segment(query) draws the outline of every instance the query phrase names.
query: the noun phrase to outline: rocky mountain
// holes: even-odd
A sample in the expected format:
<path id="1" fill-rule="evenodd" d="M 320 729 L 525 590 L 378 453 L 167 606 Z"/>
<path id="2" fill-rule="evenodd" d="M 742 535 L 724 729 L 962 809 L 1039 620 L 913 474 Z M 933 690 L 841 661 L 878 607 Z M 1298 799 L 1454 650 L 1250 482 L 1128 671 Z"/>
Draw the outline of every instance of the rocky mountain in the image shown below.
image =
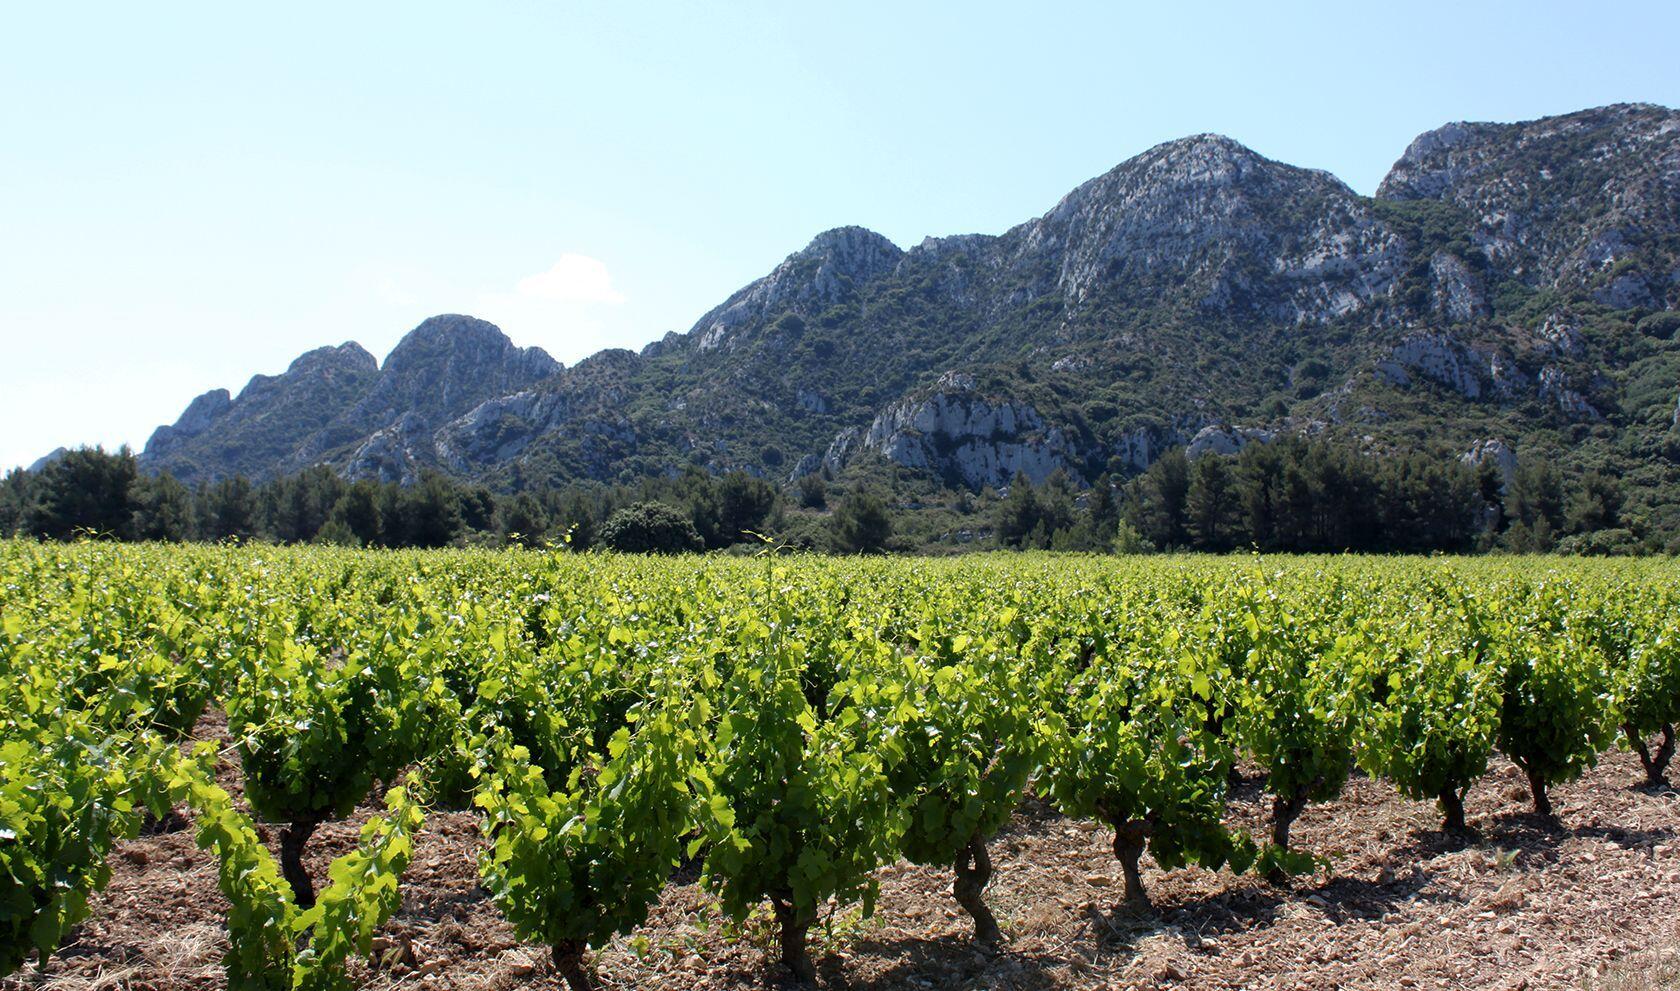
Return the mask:
<path id="1" fill-rule="evenodd" d="M 354 341 L 335 347 L 322 347 L 298 357 L 280 376 L 255 375 L 235 399 L 227 389 L 214 389 L 195 398 L 175 424 L 158 428 L 148 442 L 141 457 L 147 468 L 174 473 L 185 479 L 236 474 L 268 476 L 288 467 L 300 442 L 323 429 L 377 380 L 379 372 L 375 358 Z"/>
<path id="2" fill-rule="evenodd" d="M 1624 105 L 1521 124 L 1451 124 L 1418 137 L 1379 187 L 1378 197 L 1404 201 L 1429 200 L 1453 204 L 1468 214 L 1470 238 L 1491 271 L 1529 285 L 1589 290 L 1594 301 L 1617 308 L 1661 309 L 1671 304 L 1677 279 L 1675 238 L 1680 230 L 1680 121 L 1672 111 L 1654 106 Z"/>
<path id="3" fill-rule="evenodd" d="M 510 488 L 593 479 L 617 481 L 694 466 L 792 479 L 819 469 L 836 476 L 887 471 L 973 489 L 1064 470 L 1079 478 L 1142 470 L 1169 447 L 1226 452 L 1287 433 L 1344 432 L 1379 450 L 1429 443 L 1521 459 L 1528 453 L 1641 473 L 1680 489 L 1672 455 L 1680 447 L 1680 112 L 1625 104 L 1520 124 L 1451 124 L 1415 139 L 1373 197 L 1363 197 L 1329 174 L 1271 161 L 1226 138 L 1205 134 L 1162 144 L 1077 187 L 1044 215 L 1000 234 L 930 238 L 906 250 L 861 227 L 830 230 L 678 333 L 636 351 L 605 351 L 565 369 L 537 350 L 519 350 L 491 325 L 464 317 L 437 317 L 413 331 L 380 366 L 354 345 L 310 353 L 281 376 L 256 378 L 237 396 L 207 392 L 147 444 L 142 465 L 198 479 L 240 472 L 263 477 L 323 462 L 350 476 L 407 479 L 432 468 Z"/>
<path id="4" fill-rule="evenodd" d="M 147 469 L 171 472 L 188 481 L 238 474 L 264 479 L 321 463 L 338 465 L 347 475 L 393 481 L 414 478 L 423 468 L 439 466 L 431 435 L 487 400 L 551 379 L 562 367 L 539 348 L 518 349 L 494 325 L 470 317 L 447 315 L 429 319 L 404 337 L 381 365 L 356 342 L 318 349 L 299 357 L 281 376 L 255 376 L 235 398 L 224 388 L 196 397 L 176 423 L 155 430 L 140 458 Z"/>

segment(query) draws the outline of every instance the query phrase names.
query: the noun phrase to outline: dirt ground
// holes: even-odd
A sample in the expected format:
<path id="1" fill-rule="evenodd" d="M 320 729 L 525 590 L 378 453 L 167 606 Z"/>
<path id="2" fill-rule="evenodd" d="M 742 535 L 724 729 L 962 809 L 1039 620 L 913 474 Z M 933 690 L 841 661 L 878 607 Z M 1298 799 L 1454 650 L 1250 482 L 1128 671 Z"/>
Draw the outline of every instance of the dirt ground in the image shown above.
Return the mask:
<path id="1" fill-rule="evenodd" d="M 1254 878 L 1196 869 L 1162 872 L 1146 859 L 1146 881 L 1157 910 L 1145 916 L 1118 909 L 1120 876 L 1106 833 L 1091 823 L 1068 820 L 1030 799 L 992 844 L 996 875 L 987 895 L 1009 939 L 1005 953 L 986 958 L 969 947 L 967 921 L 950 897 L 950 872 L 898 863 L 882 870 L 878 912 L 866 921 L 850 911 L 829 915 L 814 938 L 821 987 L 857 989 L 1060 989 L 1177 987 L 1222 989 L 1593 989 L 1631 991 L 1680 988 L 1680 795 L 1631 787 L 1642 776 L 1632 755 L 1615 751 L 1581 781 L 1554 789 L 1560 825 L 1550 826 L 1529 815 L 1523 777 L 1503 759 L 1472 791 L 1466 808 L 1480 839 L 1465 843 L 1442 836 L 1432 803 L 1404 801 L 1385 784 L 1356 776 L 1339 802 L 1309 808 L 1295 827 L 1296 843 L 1326 858 L 1331 866 L 1283 891 Z M 223 900 L 211 856 L 196 848 L 189 827 L 123 842 L 113 856 L 113 880 L 93 902 L 93 915 L 45 969 L 26 964 L 2 989 L 222 989 Z M 520 943 L 477 881 L 477 819 L 467 812 L 430 815 L 402 884 L 402 906 L 376 944 L 381 962 L 357 965 L 356 980 L 372 989 L 496 989 L 559 985 L 544 947 Z M 692 876 L 678 876 L 641 931 L 592 954 L 603 988 L 732 989 L 788 986 L 764 917 L 736 928 L 715 915 Z M 323 879 L 329 859 L 351 848 L 361 822 L 378 808 L 371 800 L 351 821 L 324 825 L 311 843 L 311 871 Z M 1231 802 L 1233 819 L 1259 833 L 1263 814 L 1259 782 L 1249 779 Z M 221 782 L 239 795 L 237 759 L 223 759 Z M 225 738 L 225 726 L 211 713 L 198 735 Z"/>

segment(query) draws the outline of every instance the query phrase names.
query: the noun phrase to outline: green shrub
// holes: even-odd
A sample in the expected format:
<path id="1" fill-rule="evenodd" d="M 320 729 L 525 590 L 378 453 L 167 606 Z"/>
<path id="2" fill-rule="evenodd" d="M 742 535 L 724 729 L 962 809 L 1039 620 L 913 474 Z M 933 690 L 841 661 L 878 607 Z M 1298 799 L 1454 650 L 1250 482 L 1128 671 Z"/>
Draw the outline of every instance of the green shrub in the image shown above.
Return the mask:
<path id="1" fill-rule="evenodd" d="M 643 502 L 618 510 L 606 521 L 599 534 L 599 542 L 607 548 L 624 553 L 653 553 L 672 554 L 702 551 L 705 545 L 690 519 L 671 506 L 657 502 Z"/>

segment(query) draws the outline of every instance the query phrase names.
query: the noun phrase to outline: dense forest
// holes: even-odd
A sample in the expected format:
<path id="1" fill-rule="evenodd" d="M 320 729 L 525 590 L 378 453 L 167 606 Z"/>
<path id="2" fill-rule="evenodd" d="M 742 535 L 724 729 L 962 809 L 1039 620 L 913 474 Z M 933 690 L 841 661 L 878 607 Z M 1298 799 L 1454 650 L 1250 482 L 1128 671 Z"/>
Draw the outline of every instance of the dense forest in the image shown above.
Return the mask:
<path id="1" fill-rule="evenodd" d="M 1498 464 L 1418 453 L 1378 458 L 1335 440 L 1290 438 L 1225 455 L 1172 450 L 1135 478 L 1103 475 L 1087 486 L 1058 471 L 1038 486 L 1019 476 L 1006 486 L 974 493 L 921 487 L 893 476 L 868 485 L 836 483 L 819 470 L 784 488 L 743 471 L 714 475 L 697 468 L 631 485 L 581 484 L 507 494 L 433 473 L 410 485 L 344 479 L 324 465 L 259 484 L 238 476 L 190 487 L 167 473 L 143 473 L 131 452 L 86 448 L 66 453 L 35 471 L 15 470 L 0 480 L 0 534 L 62 540 L 84 537 L 144 541 L 263 541 L 395 548 L 524 545 L 648 552 L 756 550 L 768 541 L 779 546 L 833 553 L 903 552 L 942 553 L 995 548 L 1104 552 L 1195 551 L 1475 553 L 1479 552 L 1621 554 L 1680 552 L 1680 538 L 1631 511 L 1622 480 L 1596 471 L 1568 479 L 1549 461 L 1533 461 L 1503 475 Z"/>

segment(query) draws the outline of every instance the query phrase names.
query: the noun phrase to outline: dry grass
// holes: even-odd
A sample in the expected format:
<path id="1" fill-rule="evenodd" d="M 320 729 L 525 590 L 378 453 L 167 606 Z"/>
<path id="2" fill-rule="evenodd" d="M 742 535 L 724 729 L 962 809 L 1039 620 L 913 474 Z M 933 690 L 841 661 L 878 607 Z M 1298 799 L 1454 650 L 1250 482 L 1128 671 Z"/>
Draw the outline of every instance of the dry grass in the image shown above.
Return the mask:
<path id="1" fill-rule="evenodd" d="M 1668 948 L 1639 955 L 1633 959 L 1613 964 L 1587 985 L 1592 991 L 1680 991 L 1680 948 Z"/>

